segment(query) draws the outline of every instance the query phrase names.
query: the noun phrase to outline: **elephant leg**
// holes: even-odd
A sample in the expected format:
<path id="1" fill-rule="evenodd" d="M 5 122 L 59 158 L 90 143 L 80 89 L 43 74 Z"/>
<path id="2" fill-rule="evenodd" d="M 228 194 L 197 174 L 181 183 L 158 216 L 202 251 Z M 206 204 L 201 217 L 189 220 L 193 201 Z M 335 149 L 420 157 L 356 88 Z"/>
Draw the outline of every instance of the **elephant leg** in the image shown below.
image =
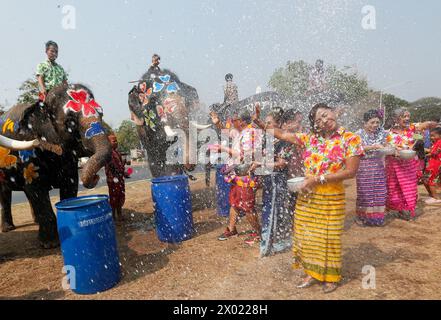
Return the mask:
<path id="1" fill-rule="evenodd" d="M 33 221 L 33 222 L 38 224 L 38 220 L 35 214 L 34 209 L 31 204 L 30 208 L 31 210 L 31 214 Z"/>
<path id="2" fill-rule="evenodd" d="M 11 231 L 17 228 L 15 226 L 13 223 L 12 213 L 11 209 L 11 205 L 12 191 L 6 187 L 2 187 L 1 190 L 0 194 L 1 214 L 1 231 L 4 233 Z"/>
<path id="3" fill-rule="evenodd" d="M 37 220 L 39 224 L 39 229 L 38 238 L 41 246 L 46 249 L 58 247 L 59 243 L 57 228 L 56 217 L 53 211 L 48 191 L 43 188 L 26 188 L 25 192 L 34 210 L 35 215 Z"/>

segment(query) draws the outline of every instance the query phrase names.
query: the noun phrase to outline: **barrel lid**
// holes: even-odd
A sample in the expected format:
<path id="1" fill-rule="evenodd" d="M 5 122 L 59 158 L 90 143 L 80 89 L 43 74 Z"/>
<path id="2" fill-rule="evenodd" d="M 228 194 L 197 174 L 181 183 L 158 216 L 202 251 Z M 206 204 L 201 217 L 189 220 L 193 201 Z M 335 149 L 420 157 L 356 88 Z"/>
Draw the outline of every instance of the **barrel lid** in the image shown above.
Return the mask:
<path id="1" fill-rule="evenodd" d="M 104 201 L 108 201 L 108 196 L 106 195 L 89 195 L 85 196 L 77 197 L 73 198 L 69 198 L 61 201 L 55 204 L 56 209 L 75 209 L 97 204 Z"/>
<path id="2" fill-rule="evenodd" d="M 188 180 L 188 177 L 185 175 L 177 175 L 173 176 L 164 176 L 156 178 L 155 178 L 151 180 L 153 184 L 164 183 L 172 182 L 175 181 Z"/>

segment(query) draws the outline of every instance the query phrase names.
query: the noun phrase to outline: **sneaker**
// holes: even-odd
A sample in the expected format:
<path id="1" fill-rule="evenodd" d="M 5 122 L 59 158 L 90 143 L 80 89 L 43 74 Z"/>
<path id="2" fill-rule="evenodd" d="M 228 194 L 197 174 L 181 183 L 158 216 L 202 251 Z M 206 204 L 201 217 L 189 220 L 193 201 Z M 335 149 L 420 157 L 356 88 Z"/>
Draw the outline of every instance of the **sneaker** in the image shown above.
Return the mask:
<path id="1" fill-rule="evenodd" d="M 235 227 L 233 231 L 230 231 L 228 227 L 227 227 L 223 234 L 221 234 L 218 238 L 219 241 L 223 241 L 227 240 L 232 237 L 238 235 L 237 229 Z"/>
<path id="2" fill-rule="evenodd" d="M 260 241 L 260 236 L 256 233 L 251 233 L 248 238 L 244 240 L 245 243 L 249 245 L 253 245 L 255 243 L 259 243 Z"/>
<path id="3" fill-rule="evenodd" d="M 429 198 L 425 200 L 425 204 L 429 204 L 427 205 L 433 204 L 437 204 L 441 203 L 441 200 L 439 199 L 433 198 Z"/>

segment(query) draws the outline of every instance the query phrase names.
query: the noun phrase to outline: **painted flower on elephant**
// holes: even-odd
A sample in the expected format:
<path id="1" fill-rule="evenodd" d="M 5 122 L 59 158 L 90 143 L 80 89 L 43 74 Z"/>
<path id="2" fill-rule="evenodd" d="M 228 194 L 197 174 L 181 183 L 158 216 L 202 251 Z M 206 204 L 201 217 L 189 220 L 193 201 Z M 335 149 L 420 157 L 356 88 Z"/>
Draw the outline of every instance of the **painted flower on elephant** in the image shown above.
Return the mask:
<path id="1" fill-rule="evenodd" d="M 305 148 L 303 155 L 305 170 L 305 174 L 313 176 L 330 173 L 336 173 L 345 167 L 345 159 L 354 156 L 360 156 L 364 154 L 360 137 L 354 133 L 348 132 L 343 128 L 339 128 L 330 138 L 326 139 L 320 136 L 313 134 L 297 134 L 297 138 Z"/>
<path id="2" fill-rule="evenodd" d="M 32 158 L 36 158 L 35 150 L 33 149 L 31 150 L 23 150 L 19 151 L 19 156 L 20 158 L 23 163 L 27 162 Z"/>
<path id="3" fill-rule="evenodd" d="M 8 118 L 3 124 L 2 127 L 2 133 L 6 133 L 6 131 L 10 131 L 12 134 L 17 128 L 17 124 L 15 124 L 12 120 Z"/>
<path id="4" fill-rule="evenodd" d="M 71 100 L 68 101 L 64 107 L 65 113 L 72 111 L 77 113 L 81 111 L 85 117 L 97 117 L 103 113 L 101 106 L 92 98 L 91 98 L 89 93 L 83 89 L 78 90 L 68 90 L 67 93 Z"/>
<path id="5" fill-rule="evenodd" d="M 27 167 L 24 169 L 23 174 L 25 181 L 26 184 L 31 184 L 35 179 L 39 177 L 39 175 L 37 171 L 39 170 L 39 167 L 35 166 L 33 163 L 29 163 Z"/>
<path id="6" fill-rule="evenodd" d="M 168 97 L 168 98 L 164 100 L 162 105 L 157 105 L 157 110 L 158 114 L 162 121 L 167 121 L 167 115 L 173 113 L 175 110 L 179 102 L 177 98 L 175 97 Z"/>
<path id="7" fill-rule="evenodd" d="M 147 86 L 146 82 L 142 82 L 139 86 L 139 90 L 142 92 L 139 95 L 139 99 L 142 105 L 143 106 L 149 105 L 148 104 L 150 100 L 150 97 L 152 93 L 152 88 L 147 88 Z"/>
<path id="8" fill-rule="evenodd" d="M 13 155 L 10 155 L 10 151 L 12 150 L 2 147 L 0 147 L 0 168 L 4 168 L 8 169 L 12 167 L 15 167 L 17 162 L 17 157 Z"/>
<path id="9" fill-rule="evenodd" d="M 151 110 L 144 110 L 143 112 L 146 126 L 150 128 L 151 130 L 156 131 L 156 125 L 155 121 L 157 117 L 154 111 L 150 109 Z"/>
<path id="10" fill-rule="evenodd" d="M 91 123 L 89 128 L 86 130 L 85 135 L 86 138 L 90 139 L 95 136 L 105 134 L 105 132 L 101 124 L 101 123 L 96 121 Z"/>

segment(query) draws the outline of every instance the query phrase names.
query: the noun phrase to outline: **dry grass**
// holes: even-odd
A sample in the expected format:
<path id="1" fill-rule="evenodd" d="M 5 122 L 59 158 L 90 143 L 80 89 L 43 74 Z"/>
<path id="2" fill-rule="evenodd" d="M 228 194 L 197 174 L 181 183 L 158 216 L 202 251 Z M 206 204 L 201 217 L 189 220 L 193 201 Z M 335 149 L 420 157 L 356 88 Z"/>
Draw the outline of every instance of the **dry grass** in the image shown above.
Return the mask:
<path id="1" fill-rule="evenodd" d="M 81 296 L 62 289 L 62 260 L 59 249 L 43 250 L 38 247 L 36 226 L 32 222 L 28 204 L 15 205 L 13 209 L 15 222 L 19 228 L 12 232 L 0 235 L 0 297 L 9 299 L 257 299 L 441 299 L 439 275 L 441 271 L 441 207 L 429 207 L 421 208 L 424 214 L 415 222 L 395 220 L 383 228 L 362 228 L 352 223 L 355 197 L 354 182 L 349 182 L 347 192 L 347 219 L 343 238 L 344 252 L 344 278 L 341 288 L 328 295 L 324 295 L 318 286 L 302 290 L 295 288 L 295 284 L 300 280 L 301 272 L 290 269 L 291 253 L 287 252 L 266 258 L 259 258 L 259 248 L 244 245 L 241 237 L 222 242 L 217 241 L 217 236 L 223 231 L 225 220 L 216 216 L 212 207 L 213 189 L 204 190 L 203 178 L 190 184 L 194 195 L 194 219 L 197 232 L 192 239 L 178 245 L 170 245 L 159 242 L 152 227 L 152 207 L 149 182 L 136 182 L 127 185 L 127 199 L 125 209 L 126 223 L 117 226 L 117 232 L 123 276 L 121 282 L 114 288 L 98 295 Z M 369 264 L 376 268 L 376 290 L 362 289 L 362 267 Z M 101 188 L 87 193 L 106 193 L 108 188 Z M 238 227 L 243 230 L 247 227 L 241 222 Z"/>

